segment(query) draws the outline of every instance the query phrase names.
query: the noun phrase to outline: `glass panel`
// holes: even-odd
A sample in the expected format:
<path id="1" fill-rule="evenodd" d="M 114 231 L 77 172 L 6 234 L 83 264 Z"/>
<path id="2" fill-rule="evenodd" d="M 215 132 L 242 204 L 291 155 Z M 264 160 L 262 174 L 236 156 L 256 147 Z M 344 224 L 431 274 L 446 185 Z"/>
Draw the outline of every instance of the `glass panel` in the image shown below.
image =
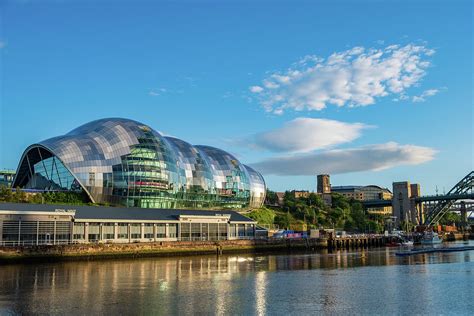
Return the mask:
<path id="1" fill-rule="evenodd" d="M 169 236 L 167 237 L 172 238 L 176 238 L 177 236 L 178 228 L 178 224 L 169 224 Z"/>

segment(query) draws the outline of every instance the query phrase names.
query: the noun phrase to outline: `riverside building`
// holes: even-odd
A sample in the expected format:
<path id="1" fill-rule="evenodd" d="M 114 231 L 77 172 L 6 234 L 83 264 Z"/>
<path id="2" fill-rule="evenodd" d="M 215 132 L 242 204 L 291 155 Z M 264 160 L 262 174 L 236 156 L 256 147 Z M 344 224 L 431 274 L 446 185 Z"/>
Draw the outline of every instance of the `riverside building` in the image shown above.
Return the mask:
<path id="1" fill-rule="evenodd" d="M 189 210 L 167 209 L 151 209 L 116 207 L 79 206 L 42 204 L 0 203 L 0 246 L 20 246 L 55 245 L 77 243 L 127 243 L 169 241 L 209 241 L 241 239 L 255 239 L 256 222 L 234 211 Z"/>

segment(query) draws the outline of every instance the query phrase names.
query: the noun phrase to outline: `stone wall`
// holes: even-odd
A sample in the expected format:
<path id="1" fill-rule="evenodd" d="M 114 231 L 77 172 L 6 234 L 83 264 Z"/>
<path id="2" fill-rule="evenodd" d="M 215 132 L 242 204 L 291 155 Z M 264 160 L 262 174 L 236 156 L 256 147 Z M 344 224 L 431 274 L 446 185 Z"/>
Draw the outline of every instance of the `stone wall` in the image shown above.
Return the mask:
<path id="1" fill-rule="evenodd" d="M 63 260 L 84 258 L 82 259 L 107 258 L 161 256 L 208 254 L 217 254 L 243 252 L 250 252 L 274 250 L 303 249 L 312 248 L 321 246 L 319 242 L 306 240 L 283 240 L 236 240 L 214 241 L 168 241 L 148 243 L 113 244 L 85 244 L 63 245 L 48 246 L 10 247 L 0 247 L 0 263 L 4 261 L 36 259 L 59 259 Z"/>

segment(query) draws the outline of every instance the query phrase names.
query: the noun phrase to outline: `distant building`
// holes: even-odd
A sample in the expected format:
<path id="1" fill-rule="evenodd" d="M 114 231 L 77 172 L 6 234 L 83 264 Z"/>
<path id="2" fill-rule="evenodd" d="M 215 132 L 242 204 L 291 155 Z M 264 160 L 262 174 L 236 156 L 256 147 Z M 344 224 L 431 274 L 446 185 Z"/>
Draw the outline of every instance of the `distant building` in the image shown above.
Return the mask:
<path id="1" fill-rule="evenodd" d="M 387 200 L 392 198 L 392 192 L 388 188 L 384 188 L 374 185 L 369 185 L 365 186 L 332 186 L 330 190 L 334 193 L 338 193 L 346 197 L 361 201 L 380 200 Z"/>
<path id="2" fill-rule="evenodd" d="M 308 191 L 300 191 L 295 190 L 291 191 L 295 199 L 296 198 L 308 198 L 311 193 Z"/>
<path id="3" fill-rule="evenodd" d="M 2 186 L 11 187 L 15 175 L 15 171 L 11 170 L 0 170 L 0 186 Z"/>
<path id="4" fill-rule="evenodd" d="M 393 195 L 391 191 L 387 188 L 383 188 L 379 186 L 375 185 L 368 185 L 366 186 L 335 186 L 331 187 L 332 193 L 338 193 L 350 199 L 358 200 L 362 202 L 366 201 L 385 200 L 391 200 Z M 392 206 L 386 206 L 384 207 L 372 207 L 367 209 L 368 213 L 376 214 L 387 215 L 392 213 Z"/>

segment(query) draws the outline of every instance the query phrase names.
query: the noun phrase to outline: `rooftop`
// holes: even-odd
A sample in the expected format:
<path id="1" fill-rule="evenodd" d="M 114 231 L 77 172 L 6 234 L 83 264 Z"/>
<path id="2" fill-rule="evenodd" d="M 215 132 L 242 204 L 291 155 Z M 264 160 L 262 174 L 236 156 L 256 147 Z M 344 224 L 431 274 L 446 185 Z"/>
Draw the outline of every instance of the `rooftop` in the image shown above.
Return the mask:
<path id="1" fill-rule="evenodd" d="M 178 220 L 179 216 L 191 215 L 192 216 L 217 216 L 230 215 L 230 222 L 246 222 L 253 223 L 253 220 L 242 215 L 235 211 L 226 210 L 222 211 L 190 210 L 168 209 L 158 209 L 115 207 L 86 206 L 46 204 L 14 203 L 0 203 L 0 210 L 13 211 L 33 211 L 54 212 L 58 210 L 75 210 L 75 219 L 105 219 L 128 220 Z"/>

